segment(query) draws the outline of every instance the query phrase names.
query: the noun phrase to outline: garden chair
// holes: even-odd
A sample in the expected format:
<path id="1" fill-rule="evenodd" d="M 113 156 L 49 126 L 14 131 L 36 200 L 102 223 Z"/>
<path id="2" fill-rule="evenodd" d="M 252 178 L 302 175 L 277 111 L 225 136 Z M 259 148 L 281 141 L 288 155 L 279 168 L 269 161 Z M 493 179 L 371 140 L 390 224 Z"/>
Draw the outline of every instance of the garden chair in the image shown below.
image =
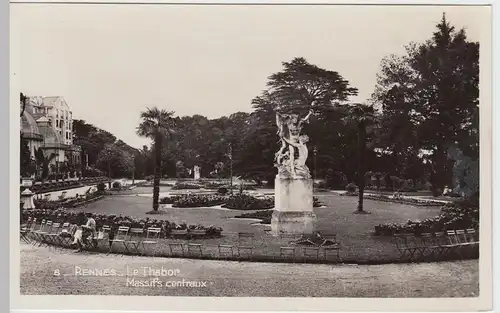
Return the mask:
<path id="1" fill-rule="evenodd" d="M 35 221 L 35 227 L 34 227 L 32 232 L 31 233 L 33 237 L 34 241 L 33 240 L 33 245 L 35 245 L 39 244 L 41 240 L 41 236 L 40 234 L 46 231 L 46 221 L 47 220 L 43 219 L 42 220 L 37 230 L 36 227 L 36 218 Z"/>
<path id="2" fill-rule="evenodd" d="M 96 240 L 99 245 L 99 242 L 106 241 L 108 242 L 108 245 L 112 243 L 109 242 L 109 236 L 110 234 L 112 229 L 111 228 L 109 225 L 103 225 L 99 231 L 98 231 Z"/>
<path id="3" fill-rule="evenodd" d="M 422 240 L 421 240 L 412 233 L 401 234 L 405 237 L 407 248 L 411 256 L 411 261 L 416 261 L 421 260 L 425 258 L 425 253 L 427 249 L 425 245 Z"/>
<path id="4" fill-rule="evenodd" d="M 30 243 L 29 234 L 31 230 L 32 219 L 33 218 L 29 217 L 27 222 L 25 225 L 21 225 L 20 230 L 20 238 L 27 243 Z"/>
<path id="5" fill-rule="evenodd" d="M 291 258 L 294 260 L 296 255 L 296 248 L 294 247 L 280 247 L 280 258 L 286 258 L 284 259 Z"/>
<path id="6" fill-rule="evenodd" d="M 145 255 L 147 250 L 146 245 L 152 246 L 153 248 L 153 252 L 152 256 L 155 257 L 157 250 L 158 245 L 161 231 L 161 228 L 160 228 L 151 227 L 147 229 L 146 237 L 145 240 L 140 241 L 143 248 L 143 252 L 142 255 Z"/>
<path id="7" fill-rule="evenodd" d="M 71 247 L 72 243 L 73 242 L 75 233 L 77 229 L 77 225 L 75 224 L 71 224 L 67 223 L 69 224 L 66 230 L 63 223 L 63 228 L 59 234 L 59 238 L 63 247 Z"/>
<path id="8" fill-rule="evenodd" d="M 128 254 L 128 248 L 125 242 L 127 240 L 128 234 L 130 227 L 124 226 L 119 226 L 119 227 L 114 238 L 108 241 L 110 242 L 109 249 L 107 254 L 111 253 L 113 247 L 115 243 L 120 243 L 124 246 L 126 254 L 127 252 Z"/>
<path id="9" fill-rule="evenodd" d="M 40 247 L 44 245 L 47 245 L 47 236 L 50 232 L 52 228 L 52 221 L 48 220 L 50 221 L 46 221 L 45 225 L 45 229 L 42 231 L 37 232 L 38 238 L 40 239 L 39 244 L 38 246 Z"/>
<path id="10" fill-rule="evenodd" d="M 319 258 L 320 247 L 314 246 L 303 246 L 302 249 L 303 253 L 304 261 L 306 261 L 308 257 L 315 257 L 316 260 L 320 259 Z"/>
<path id="11" fill-rule="evenodd" d="M 53 224 L 51 230 L 46 234 L 47 246 L 49 246 L 49 244 L 53 245 L 55 248 L 55 245 L 60 244 L 59 238 L 59 234 L 61 230 L 62 225 L 58 222 L 54 223 Z"/>
<path id="12" fill-rule="evenodd" d="M 218 248 L 219 256 L 222 257 L 226 257 L 231 256 L 229 257 L 234 257 L 234 247 L 233 245 L 219 244 L 218 243 Z M 230 255 L 227 254 L 231 253 L 230 254 Z"/>
<path id="13" fill-rule="evenodd" d="M 192 243 L 187 243 L 187 250 L 189 255 L 197 255 L 202 256 L 203 254 L 202 248 L 202 244 Z"/>
<path id="14" fill-rule="evenodd" d="M 253 254 L 254 244 L 254 233 L 239 232 L 238 235 L 238 241 L 237 252 L 239 259 L 241 256 L 241 251 L 249 251 L 249 255 L 251 258 Z M 246 241 L 250 241 L 250 245 L 246 244 L 242 244 L 248 242 Z"/>
<path id="15" fill-rule="evenodd" d="M 29 231 L 28 231 L 27 235 L 30 241 L 31 242 L 35 240 L 35 237 L 34 232 L 36 229 L 37 223 L 37 219 L 35 218 L 33 218 L 29 227 Z"/>
<path id="16" fill-rule="evenodd" d="M 441 256 L 444 258 L 448 257 L 449 254 L 453 252 L 453 251 L 456 247 L 456 245 L 450 244 L 448 240 L 447 235 L 443 232 L 436 232 L 434 233 L 436 240 L 436 241 L 440 248 L 441 252 Z"/>
<path id="17" fill-rule="evenodd" d="M 172 239 L 182 237 L 180 238 L 184 238 L 188 236 L 188 230 L 186 229 L 179 230 L 177 229 L 173 229 L 172 231 L 171 229 L 170 238 Z"/>
<path id="18" fill-rule="evenodd" d="M 466 238 L 467 242 L 477 245 L 479 243 L 479 239 L 478 234 L 475 229 L 471 228 L 470 229 L 466 229 Z"/>
<path id="19" fill-rule="evenodd" d="M 206 238 L 207 232 L 206 234 L 206 230 L 202 229 L 194 229 L 189 232 L 190 238 Z"/>
<path id="20" fill-rule="evenodd" d="M 143 228 L 131 228 L 129 231 L 127 240 L 125 240 L 124 245 L 128 247 L 127 248 L 128 252 L 133 253 L 135 249 L 135 253 L 139 254 L 139 250 L 138 250 L 141 243 L 144 232 Z M 128 249 L 131 245 L 132 249 Z"/>
<path id="21" fill-rule="evenodd" d="M 431 233 L 422 233 L 421 236 L 421 240 L 423 244 L 424 250 L 423 249 L 424 255 L 427 250 L 429 252 L 431 259 L 435 259 L 439 258 L 441 253 L 441 249 L 436 240 L 436 237 Z"/>
<path id="22" fill-rule="evenodd" d="M 469 242 L 468 237 L 465 230 L 461 229 L 462 230 L 455 230 L 455 234 L 458 241 L 460 245 L 460 250 L 461 248 L 463 253 L 464 251 L 464 255 L 470 255 L 473 250 L 471 248 L 473 247 L 473 243 Z"/>
<path id="23" fill-rule="evenodd" d="M 447 230 L 446 233 L 446 237 L 449 245 L 453 247 L 451 252 L 455 252 L 454 253 L 461 258 L 464 256 L 462 254 L 463 250 L 463 246 L 460 241 L 460 240 L 455 231 L 456 230 Z"/>
<path id="24" fill-rule="evenodd" d="M 323 251 L 323 258 L 326 259 L 333 253 L 335 253 L 337 260 L 340 260 L 340 243 L 338 240 L 336 235 L 329 235 L 327 238 L 325 235 L 325 242 L 322 243 L 320 247 Z"/>
<path id="25" fill-rule="evenodd" d="M 184 244 L 182 243 L 169 243 L 169 247 L 170 253 L 172 256 L 176 255 L 176 252 L 181 252 L 181 255 L 184 256 L 185 254 Z"/>

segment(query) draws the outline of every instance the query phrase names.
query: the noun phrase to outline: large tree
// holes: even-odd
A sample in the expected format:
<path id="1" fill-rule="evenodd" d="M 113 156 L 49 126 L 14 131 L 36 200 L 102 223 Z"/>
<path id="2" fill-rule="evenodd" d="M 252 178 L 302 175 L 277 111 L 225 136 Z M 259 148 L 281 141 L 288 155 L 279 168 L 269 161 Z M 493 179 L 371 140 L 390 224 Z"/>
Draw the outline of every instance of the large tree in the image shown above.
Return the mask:
<path id="1" fill-rule="evenodd" d="M 164 140 L 171 137 L 175 130 L 175 120 L 173 117 L 174 112 L 152 107 L 140 113 L 141 121 L 137 129 L 137 134 L 140 136 L 152 139 L 154 143 L 154 148 L 155 164 L 153 192 L 153 211 L 158 211 L 159 203 L 159 187 L 162 169 L 162 145 Z"/>
<path id="2" fill-rule="evenodd" d="M 444 189 L 445 185 L 453 186 L 453 161 L 448 156 L 448 148 L 455 144 L 471 158 L 477 159 L 479 147 L 478 102 L 479 90 L 478 86 L 479 76 L 479 43 L 468 41 L 464 29 L 457 31 L 451 26 L 444 15 L 431 39 L 426 42 L 408 46 L 406 55 L 402 57 L 390 56 L 383 61 L 382 68 L 373 98 L 377 104 L 381 104 L 384 113 L 383 122 L 386 131 L 384 148 L 392 154 L 400 172 L 405 174 L 422 172 L 422 157 L 428 155 L 427 161 L 431 168 L 430 179 L 434 194 L 439 195 Z"/>

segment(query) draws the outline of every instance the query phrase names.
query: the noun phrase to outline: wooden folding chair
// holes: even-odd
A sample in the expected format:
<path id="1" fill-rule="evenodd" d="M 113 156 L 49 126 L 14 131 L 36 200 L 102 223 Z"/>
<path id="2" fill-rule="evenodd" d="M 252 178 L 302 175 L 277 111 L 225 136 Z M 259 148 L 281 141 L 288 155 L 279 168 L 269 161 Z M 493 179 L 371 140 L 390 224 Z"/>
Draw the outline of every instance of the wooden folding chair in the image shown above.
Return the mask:
<path id="1" fill-rule="evenodd" d="M 284 258 L 286 259 L 290 258 L 295 259 L 296 253 L 296 248 L 294 247 L 290 247 L 286 246 L 288 247 L 280 247 L 280 258 Z"/>
<path id="2" fill-rule="evenodd" d="M 465 230 L 463 229 L 458 229 L 460 230 L 455 230 L 455 234 L 459 244 L 460 248 L 464 254 L 462 255 L 466 256 L 464 255 L 470 256 L 472 251 L 473 243 L 469 242 L 468 237 Z"/>
<path id="3" fill-rule="evenodd" d="M 332 252 L 334 252 L 336 256 L 337 260 L 340 260 L 340 243 L 338 240 L 336 235 L 329 235 L 327 238 L 325 235 L 325 240 L 321 245 L 320 247 L 323 251 L 323 255 L 324 259 L 327 259 L 330 254 L 331 256 Z"/>
<path id="4" fill-rule="evenodd" d="M 172 256 L 176 255 L 176 252 L 181 252 L 181 255 L 184 256 L 185 256 L 185 252 L 184 245 L 183 243 L 169 243 L 169 247 L 170 253 Z"/>
<path id="5" fill-rule="evenodd" d="M 59 239 L 63 247 L 69 247 L 72 245 L 74 238 L 75 233 L 77 229 L 77 225 L 75 224 L 69 224 L 66 229 L 64 226 L 66 223 L 64 224 L 63 224 L 63 228 L 60 233 L 59 235 Z"/>
<path id="6" fill-rule="evenodd" d="M 423 247 L 424 256 L 426 251 L 428 251 L 431 258 L 435 259 L 439 258 L 441 250 L 440 246 L 438 244 L 434 235 L 435 234 L 429 233 L 422 233 L 421 235 L 421 239 L 424 249 Z"/>
<path id="7" fill-rule="evenodd" d="M 411 261 L 415 261 L 423 259 L 425 255 L 426 248 L 422 241 L 417 238 L 414 234 L 410 233 L 404 233 L 406 234 L 401 234 L 405 237 L 407 248 L 411 256 Z"/>
<path id="8" fill-rule="evenodd" d="M 303 253 L 304 261 L 307 260 L 308 257 L 314 257 L 317 261 L 319 258 L 320 247 L 316 246 L 303 246 L 302 249 Z"/>
<path id="9" fill-rule="evenodd" d="M 222 257 L 226 257 L 231 256 L 229 257 L 234 257 L 234 247 L 233 245 L 219 244 L 218 243 L 218 248 L 219 256 Z"/>
<path id="10" fill-rule="evenodd" d="M 251 258 L 253 254 L 254 244 L 254 233 L 239 232 L 238 235 L 238 241 L 237 250 L 238 258 L 242 257 L 241 256 L 241 251 L 249 251 L 249 255 Z M 244 245 L 241 243 L 247 243 L 245 242 L 249 240 L 250 241 L 250 245 L 246 244 Z"/>
<path id="11" fill-rule="evenodd" d="M 96 240 L 98 246 L 100 241 L 101 242 L 106 241 L 108 245 L 108 247 L 111 243 L 108 241 L 110 240 L 111 226 L 107 225 L 103 225 L 99 231 L 98 231 Z"/>
<path id="12" fill-rule="evenodd" d="M 29 234 L 31 230 L 32 217 L 29 217 L 26 224 L 20 226 L 20 239 L 26 242 L 26 243 L 30 243 Z"/>
<path id="13" fill-rule="evenodd" d="M 46 232 L 46 222 L 48 222 L 44 219 L 43 218 L 38 228 L 37 230 L 36 227 L 36 220 L 35 218 L 35 222 L 33 231 L 31 233 L 33 237 L 33 245 L 39 245 L 42 237 L 41 238 L 41 234 Z"/>
<path id="14" fill-rule="evenodd" d="M 184 238 L 188 236 L 188 230 L 186 229 L 181 230 L 173 229 L 170 233 L 170 237 L 171 239 L 180 238 L 178 237 Z"/>
<path id="15" fill-rule="evenodd" d="M 143 252 L 142 255 L 145 255 L 147 250 L 146 249 L 146 245 L 154 247 L 153 248 L 153 252 L 152 256 L 155 257 L 157 250 L 158 245 L 161 231 L 161 228 L 160 228 L 151 227 L 147 229 L 146 237 L 145 240 L 140 241 L 143 248 Z"/>
<path id="16" fill-rule="evenodd" d="M 203 255 L 202 244 L 194 243 L 187 243 L 187 250 L 189 255 L 197 255 L 201 256 Z"/>
<path id="17" fill-rule="evenodd" d="M 33 244 L 33 241 L 34 243 L 36 237 L 34 233 L 36 230 L 37 223 L 37 219 L 35 218 L 33 218 L 30 225 L 29 230 L 27 234 L 28 237 L 31 243 Z"/>
<path id="18" fill-rule="evenodd" d="M 127 247 L 127 251 L 133 254 L 135 249 L 135 253 L 139 254 L 139 247 L 143 238 L 144 230 L 141 228 L 131 228 L 129 231 L 127 240 L 125 240 L 124 245 L 128 246 Z M 132 249 L 129 249 L 129 245 L 132 246 Z"/>
<path id="19" fill-rule="evenodd" d="M 467 229 L 466 230 L 466 237 L 467 241 L 473 244 L 477 244 L 479 243 L 479 239 L 478 234 L 475 229 L 471 228 Z"/>
<path id="20" fill-rule="evenodd" d="M 124 246 L 126 254 L 127 252 L 128 254 L 128 248 L 125 242 L 127 240 L 128 234 L 130 227 L 126 226 L 119 226 L 114 238 L 110 240 L 109 239 L 110 245 L 109 250 L 107 254 L 111 252 L 113 247 L 115 243 L 120 243 Z"/>
<path id="21" fill-rule="evenodd" d="M 40 240 L 38 246 L 40 247 L 44 245 L 48 245 L 47 239 L 47 235 L 51 232 L 53 222 L 49 220 L 45 222 L 45 229 L 46 230 L 37 232 L 37 234 Z"/>
<path id="22" fill-rule="evenodd" d="M 192 238 L 206 238 L 206 230 L 202 229 L 194 229 L 189 231 L 189 237 Z"/>
<path id="23" fill-rule="evenodd" d="M 61 230 L 61 223 L 57 222 L 55 223 L 53 223 L 50 231 L 45 235 L 47 243 L 49 243 L 46 245 L 53 245 L 60 244 L 59 238 L 59 234 Z"/>
<path id="24" fill-rule="evenodd" d="M 448 246 L 449 245 L 452 247 L 450 253 L 455 253 L 461 258 L 463 257 L 462 252 L 462 247 L 463 247 L 455 231 L 456 230 L 447 230 L 446 233 L 446 238 L 448 242 Z"/>
<path id="25" fill-rule="evenodd" d="M 434 233 L 438 246 L 440 247 L 441 255 L 444 258 L 448 257 L 448 256 L 456 247 L 455 245 L 449 244 L 447 236 L 444 232 L 436 232 Z"/>

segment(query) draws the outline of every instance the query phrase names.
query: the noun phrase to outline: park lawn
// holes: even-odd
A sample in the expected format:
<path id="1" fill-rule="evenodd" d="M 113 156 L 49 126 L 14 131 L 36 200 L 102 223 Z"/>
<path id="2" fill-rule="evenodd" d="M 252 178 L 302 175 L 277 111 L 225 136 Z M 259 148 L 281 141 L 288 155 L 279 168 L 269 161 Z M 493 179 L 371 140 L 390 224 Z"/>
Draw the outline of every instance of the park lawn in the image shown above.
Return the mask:
<path id="1" fill-rule="evenodd" d="M 365 200 L 365 210 L 372 214 L 353 214 L 356 208 L 357 197 L 341 196 L 330 193 L 320 193 L 315 194 L 326 207 L 313 209 L 317 217 L 317 230 L 325 234 L 336 234 L 341 246 L 340 256 L 342 261 L 359 263 L 372 262 L 388 262 L 398 260 L 400 255 L 390 238 L 374 236 L 374 225 L 391 222 L 403 223 L 409 220 L 420 220 L 438 215 L 440 207 L 420 207 L 369 200 Z M 195 243 L 203 243 L 203 257 L 219 258 L 218 244 L 225 244 L 238 245 L 237 232 L 252 232 L 256 235 L 251 243 L 251 239 L 241 242 L 241 246 L 251 244 L 255 247 L 253 251 L 253 257 L 261 260 L 279 259 L 280 253 L 280 247 L 289 246 L 290 239 L 281 239 L 267 234 L 264 230 L 267 226 L 257 225 L 252 225 L 255 221 L 232 218 L 244 212 L 236 210 L 206 208 L 169 208 L 164 210 L 164 214 L 158 215 L 150 215 L 145 213 L 151 210 L 151 198 L 143 196 L 125 195 L 113 195 L 94 203 L 89 204 L 86 208 L 77 208 L 71 210 L 99 213 L 134 216 L 139 218 L 162 219 L 178 223 L 185 221 L 189 224 L 213 225 L 222 227 L 224 231 L 222 238 L 202 239 L 191 240 Z M 160 255 L 170 256 L 168 243 L 175 242 L 189 242 L 185 240 L 162 239 L 159 247 Z M 296 257 L 303 257 L 302 250 L 300 246 L 296 251 Z M 328 259 L 335 260 L 334 255 Z"/>

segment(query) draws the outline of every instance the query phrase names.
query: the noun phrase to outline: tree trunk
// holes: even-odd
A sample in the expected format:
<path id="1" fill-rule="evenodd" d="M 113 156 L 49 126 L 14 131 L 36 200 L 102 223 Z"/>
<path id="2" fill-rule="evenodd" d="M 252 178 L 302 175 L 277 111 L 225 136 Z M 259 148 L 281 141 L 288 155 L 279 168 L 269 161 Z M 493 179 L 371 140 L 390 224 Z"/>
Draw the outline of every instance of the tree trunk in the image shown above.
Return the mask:
<path id="1" fill-rule="evenodd" d="M 365 127 L 363 122 L 360 122 L 358 126 L 358 198 L 358 205 L 357 209 L 359 213 L 363 211 L 363 201 L 365 182 L 364 158 L 365 148 Z"/>
<path id="2" fill-rule="evenodd" d="M 159 205 L 160 180 L 161 178 L 161 167 L 162 145 L 162 140 L 161 136 L 157 135 L 155 138 L 155 168 L 154 172 L 153 195 L 153 211 L 158 211 Z"/>

